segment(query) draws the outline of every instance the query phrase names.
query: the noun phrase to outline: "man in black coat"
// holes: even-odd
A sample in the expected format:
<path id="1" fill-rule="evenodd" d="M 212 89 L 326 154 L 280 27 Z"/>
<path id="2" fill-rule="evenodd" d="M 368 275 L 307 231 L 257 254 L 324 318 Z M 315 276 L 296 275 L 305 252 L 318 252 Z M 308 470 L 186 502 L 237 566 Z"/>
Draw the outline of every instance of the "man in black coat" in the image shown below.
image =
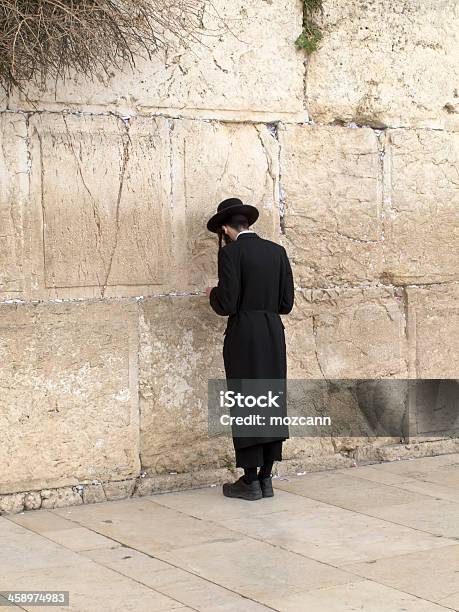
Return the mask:
<path id="1" fill-rule="evenodd" d="M 280 314 L 288 314 L 292 309 L 294 301 L 294 287 L 291 267 L 284 246 L 262 238 L 248 228 L 258 219 L 258 210 L 236 198 L 230 198 L 220 203 L 216 213 L 206 225 L 209 230 L 219 234 L 220 248 L 218 255 L 218 286 L 207 290 L 211 306 L 218 315 L 228 316 L 223 349 L 223 355 L 227 382 L 258 379 L 285 381 L 287 368 L 284 329 Z M 233 441 L 236 458 L 236 466 L 244 468 L 244 475 L 236 483 L 223 485 L 223 493 L 227 496 L 252 500 L 273 496 L 271 472 L 274 461 L 282 460 L 282 443 L 288 436 L 288 428 L 284 426 L 258 436 L 235 436 L 233 431 Z M 285 415 L 285 397 L 278 414 Z M 221 247 L 222 239 L 226 242 L 226 246 Z"/>

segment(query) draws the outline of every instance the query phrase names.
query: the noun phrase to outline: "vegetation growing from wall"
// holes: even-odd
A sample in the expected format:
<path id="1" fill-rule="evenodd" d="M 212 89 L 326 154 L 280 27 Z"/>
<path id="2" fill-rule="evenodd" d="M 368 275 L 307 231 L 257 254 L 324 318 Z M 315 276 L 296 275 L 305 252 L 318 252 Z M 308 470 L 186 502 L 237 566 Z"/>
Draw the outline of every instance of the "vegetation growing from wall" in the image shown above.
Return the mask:
<path id="1" fill-rule="evenodd" d="M 13 86 L 21 87 L 31 81 L 43 83 L 49 78 L 65 78 L 73 70 L 87 77 L 104 79 L 110 76 L 114 68 L 121 68 L 127 64 L 134 66 L 136 56 L 147 56 L 179 39 L 182 43 L 193 38 L 202 27 L 202 18 L 206 0 L 0 0 L 0 83 L 7 91 Z"/>
<path id="2" fill-rule="evenodd" d="M 303 28 L 302 32 L 295 42 L 298 47 L 304 49 L 307 53 L 311 53 L 315 51 L 319 42 L 322 38 L 322 33 L 315 21 L 315 17 L 319 11 L 323 11 L 323 0 L 303 0 Z"/>

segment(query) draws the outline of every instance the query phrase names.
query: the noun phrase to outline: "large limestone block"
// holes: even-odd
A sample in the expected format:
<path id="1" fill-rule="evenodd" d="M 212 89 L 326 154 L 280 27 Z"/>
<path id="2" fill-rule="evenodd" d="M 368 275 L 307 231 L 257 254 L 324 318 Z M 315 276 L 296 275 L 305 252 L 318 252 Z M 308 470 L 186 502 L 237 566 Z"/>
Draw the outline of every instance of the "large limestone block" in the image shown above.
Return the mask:
<path id="1" fill-rule="evenodd" d="M 411 376 L 419 378 L 444 378 L 459 379 L 459 337 L 458 333 L 459 325 L 459 288 L 456 284 L 407 288 L 408 306 L 408 336 L 410 343 L 410 356 Z"/>
<path id="2" fill-rule="evenodd" d="M 97 108 L 102 106 L 125 112 L 135 112 L 142 109 L 173 109 L 186 115 L 204 113 L 208 116 L 239 113 L 244 116 L 267 112 L 279 117 L 303 111 L 303 68 L 304 54 L 295 48 L 294 41 L 301 30 L 302 3 L 298 0 L 270 0 L 265 2 L 234 0 L 218 0 L 208 3 L 203 21 L 205 32 L 188 50 L 179 45 L 167 52 L 154 53 L 151 61 L 137 59 L 137 69 L 132 72 L 126 67 L 124 73 L 114 72 L 106 85 L 96 79 L 92 83 L 76 77 L 55 83 L 50 80 L 45 91 L 28 87 L 27 92 L 30 102 L 16 92 L 10 101 L 14 108 L 30 107 L 33 102 L 39 108 Z"/>
<path id="3" fill-rule="evenodd" d="M 384 229 L 384 273 L 393 283 L 427 283 L 457 280 L 459 276 L 459 185 L 458 178 L 459 156 L 459 133 L 451 133 L 432 130 L 389 130 L 389 137 L 384 163 L 385 174 Z"/>
<path id="4" fill-rule="evenodd" d="M 135 118 L 128 127 L 121 120 L 108 116 L 40 114 L 32 117 L 30 121 L 32 144 L 32 187 L 34 196 L 36 233 L 34 267 L 35 286 L 40 292 L 44 284 L 49 294 L 67 297 L 73 288 L 75 295 L 105 294 L 116 293 L 106 287 L 126 286 L 125 293 L 130 293 L 129 286 L 159 285 L 165 281 L 170 265 L 170 190 L 169 125 L 167 120 Z"/>
<path id="5" fill-rule="evenodd" d="M 174 205 L 173 243 L 174 247 L 174 275 L 180 288 L 202 288 L 216 278 L 217 238 L 206 229 L 207 220 L 215 211 L 220 200 L 229 197 L 239 197 L 246 203 L 258 206 L 261 215 L 254 226 L 255 230 L 268 239 L 279 240 L 280 226 L 278 168 L 279 146 L 274 129 L 264 125 L 225 123 L 186 120 L 174 121 L 173 140 L 172 194 Z"/>
<path id="6" fill-rule="evenodd" d="M 289 377 L 300 378 L 404 378 L 407 373 L 407 350 L 405 332 L 404 304 L 402 298 L 390 288 L 374 287 L 366 288 L 320 290 L 297 292 L 293 314 L 286 318 L 286 326 L 289 360 Z"/>
<path id="7" fill-rule="evenodd" d="M 373 0 L 364 3 L 359 0 L 325 0 L 321 24 L 324 36 L 318 51 L 312 55 L 308 63 L 306 86 L 306 103 L 308 111 L 315 121 L 330 122 L 335 120 L 350 121 L 377 126 L 421 126 L 451 129 L 457 129 L 459 125 L 459 93 L 457 87 L 459 76 L 459 6 L 456 0 Z"/>
<path id="8" fill-rule="evenodd" d="M 28 185 L 27 148 L 27 129 L 25 116 L 14 113 L 0 113 L 0 300 L 10 297 L 17 297 L 25 288 L 25 278 L 28 258 L 26 217 L 27 211 Z"/>
<path id="9" fill-rule="evenodd" d="M 323 377 L 321 369 L 321 365 L 318 361 L 317 349 L 314 332 L 314 323 L 312 303 L 309 295 L 307 296 L 300 292 L 296 292 L 294 307 L 290 314 L 282 317 L 285 328 L 285 334 L 287 353 L 287 376 L 291 379 L 319 379 Z"/>
<path id="10" fill-rule="evenodd" d="M 356 129 L 333 126 L 296 125 L 287 127 L 280 131 L 281 153 L 281 185 L 285 199 L 284 236 L 283 241 L 292 259 L 296 285 L 303 287 L 316 287 L 350 283 L 361 283 L 378 279 L 382 265 L 381 228 L 382 190 L 378 138 L 372 129 Z"/>
<path id="11" fill-rule="evenodd" d="M 144 300 L 141 304 L 141 331 L 139 361 L 140 404 L 141 424 L 141 467 L 149 474 L 166 474 L 170 472 L 186 472 L 228 466 L 234 461 L 231 438 L 225 437 L 208 437 L 207 392 L 208 379 L 224 377 L 222 353 L 224 321 L 210 310 L 207 299 L 203 297 L 165 297 Z"/>
<path id="12" fill-rule="evenodd" d="M 34 255 L 33 286 L 36 297 L 80 297 L 117 296 L 201 290 L 216 280 L 217 238 L 206 230 L 206 222 L 222 198 L 235 195 L 259 207 L 261 214 L 256 226 L 264 236 L 275 240 L 279 238 L 278 145 L 275 131 L 265 125 L 241 124 L 139 117 L 125 123 L 111 116 L 99 116 L 40 114 L 31 118 L 34 219 Z"/>
<path id="13" fill-rule="evenodd" d="M 87 480 L 117 480 L 139 474 L 137 378 L 136 374 L 138 317 L 136 302 L 114 303 L 86 302 L 24 305 L 0 305 L 0 430 L 3 438 L 0 447 L 0 493 L 64 486 Z"/>

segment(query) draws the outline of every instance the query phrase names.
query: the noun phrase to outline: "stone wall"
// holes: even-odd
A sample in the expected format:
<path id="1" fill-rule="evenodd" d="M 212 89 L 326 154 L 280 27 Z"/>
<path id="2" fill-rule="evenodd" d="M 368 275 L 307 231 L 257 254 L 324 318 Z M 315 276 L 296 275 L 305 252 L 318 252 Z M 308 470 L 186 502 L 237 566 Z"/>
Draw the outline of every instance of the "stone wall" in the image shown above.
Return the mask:
<path id="1" fill-rule="evenodd" d="M 113 75 L 108 86 L 75 78 L 40 89 L 0 96 L 0 456 L 0 512 L 88 502 L 215 482 L 227 476 L 233 465 L 232 441 L 207 437 L 206 388 L 208 378 L 224 376 L 221 353 L 224 319 L 211 312 L 202 290 L 216 278 L 216 243 L 204 227 L 218 200 L 234 194 L 262 209 L 257 231 L 285 245 L 293 263 L 297 291 L 296 306 L 286 321 L 290 378 L 458 377 L 459 172 L 459 7 L 455 0 L 326 0 L 320 23 L 325 36 L 318 51 L 308 59 L 293 43 L 301 30 L 302 4 L 294 0 L 233 1 L 216 1 L 204 24 L 213 31 L 188 50 L 180 49 L 139 63 L 137 71 Z M 318 469 L 360 461 L 449 452 L 458 448 L 458 439 L 411 440 L 402 446 L 392 439 L 294 439 L 287 442 L 282 470 Z"/>

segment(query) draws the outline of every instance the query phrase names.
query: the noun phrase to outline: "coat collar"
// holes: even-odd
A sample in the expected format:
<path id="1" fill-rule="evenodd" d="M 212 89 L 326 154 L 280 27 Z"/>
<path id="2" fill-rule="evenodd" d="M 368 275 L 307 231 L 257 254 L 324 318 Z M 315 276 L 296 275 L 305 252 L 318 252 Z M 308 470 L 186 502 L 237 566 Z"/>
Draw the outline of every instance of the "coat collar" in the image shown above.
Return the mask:
<path id="1" fill-rule="evenodd" d="M 236 240 L 239 240 L 253 238 L 258 238 L 259 236 L 255 232 L 251 232 L 249 233 L 243 233 L 238 235 Z"/>

